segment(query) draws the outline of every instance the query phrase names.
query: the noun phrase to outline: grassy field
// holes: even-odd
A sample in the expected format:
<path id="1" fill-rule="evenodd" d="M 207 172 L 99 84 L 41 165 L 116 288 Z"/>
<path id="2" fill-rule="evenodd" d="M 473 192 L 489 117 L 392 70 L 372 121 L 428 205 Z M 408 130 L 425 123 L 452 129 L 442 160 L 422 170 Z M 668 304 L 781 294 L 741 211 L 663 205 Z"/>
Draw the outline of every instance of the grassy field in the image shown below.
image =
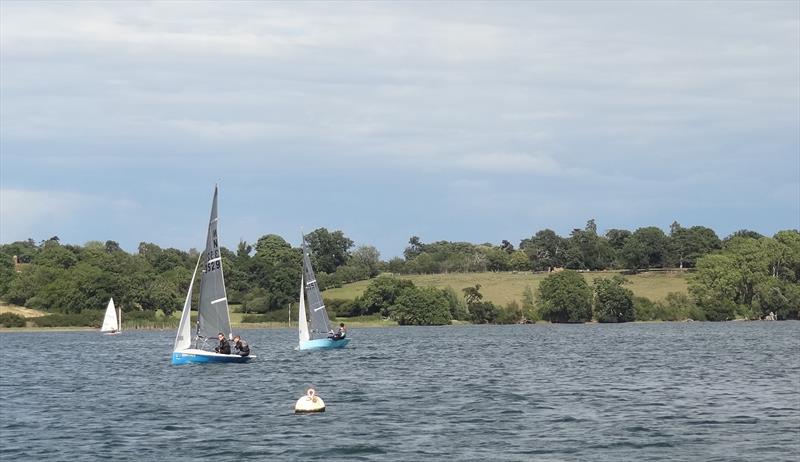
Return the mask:
<path id="1" fill-rule="evenodd" d="M 398 277 L 412 280 L 417 286 L 433 286 L 441 288 L 451 287 L 460 293 L 463 288 L 480 284 L 480 290 L 486 300 L 502 305 L 512 301 L 521 302 L 525 288 L 530 287 L 535 293 L 539 284 L 548 274 L 538 273 L 487 272 L 485 273 L 459 273 L 428 275 L 399 275 Z M 654 301 L 663 300 L 669 292 L 687 292 L 685 273 L 660 271 L 642 273 L 625 277 L 631 283 L 626 286 L 633 291 L 636 296 L 642 296 Z M 353 299 L 363 293 L 370 281 L 360 281 L 323 292 L 324 297 L 330 299 Z M 614 272 L 587 272 L 582 274 L 588 283 L 592 283 L 595 278 L 607 278 L 620 273 Z"/>

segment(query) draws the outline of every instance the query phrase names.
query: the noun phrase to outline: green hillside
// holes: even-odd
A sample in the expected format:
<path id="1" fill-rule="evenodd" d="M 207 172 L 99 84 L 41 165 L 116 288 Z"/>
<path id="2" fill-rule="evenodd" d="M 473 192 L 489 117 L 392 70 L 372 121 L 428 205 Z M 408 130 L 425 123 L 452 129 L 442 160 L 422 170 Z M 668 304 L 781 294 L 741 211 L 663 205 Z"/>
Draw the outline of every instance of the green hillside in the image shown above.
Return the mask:
<path id="1" fill-rule="evenodd" d="M 449 286 L 460 292 L 463 288 L 480 284 L 480 290 L 486 300 L 502 305 L 515 300 L 520 302 L 526 286 L 536 291 L 541 280 L 546 277 L 548 273 L 510 272 L 485 272 L 483 273 L 459 273 L 424 275 L 397 275 L 397 277 L 411 280 L 417 285 L 444 288 Z M 634 275 L 624 276 L 631 282 L 628 286 L 636 296 L 642 296 L 654 301 L 663 300 L 669 292 L 687 292 L 685 273 L 676 271 L 672 272 L 661 271 L 657 272 L 647 272 Z M 364 291 L 370 281 L 360 281 L 322 292 L 324 297 L 330 299 L 353 299 Z M 582 273 L 589 284 L 597 277 L 611 277 L 618 272 L 588 272 Z"/>

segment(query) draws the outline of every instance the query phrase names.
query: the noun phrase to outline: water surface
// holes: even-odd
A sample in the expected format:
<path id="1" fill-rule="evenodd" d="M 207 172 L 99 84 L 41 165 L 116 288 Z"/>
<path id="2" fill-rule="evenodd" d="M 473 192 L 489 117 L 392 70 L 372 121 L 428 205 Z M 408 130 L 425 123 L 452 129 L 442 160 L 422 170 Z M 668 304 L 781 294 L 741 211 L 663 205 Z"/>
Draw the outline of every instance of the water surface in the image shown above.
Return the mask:
<path id="1" fill-rule="evenodd" d="M 725 323 L 666 323 L 611 325 L 457 326 L 452 327 L 351 329 L 351 346 L 341 351 L 294 352 L 297 336 L 293 329 L 242 330 L 259 358 L 247 365 L 169 365 L 174 333 L 163 331 L 126 332 L 116 337 L 92 333 L 0 333 L 3 342 L 0 417 L 0 460 L 234 460 L 439 460 L 656 461 L 800 461 L 800 322 Z M 292 407 L 308 385 L 314 385 L 329 408 L 324 414 L 294 416 Z"/>

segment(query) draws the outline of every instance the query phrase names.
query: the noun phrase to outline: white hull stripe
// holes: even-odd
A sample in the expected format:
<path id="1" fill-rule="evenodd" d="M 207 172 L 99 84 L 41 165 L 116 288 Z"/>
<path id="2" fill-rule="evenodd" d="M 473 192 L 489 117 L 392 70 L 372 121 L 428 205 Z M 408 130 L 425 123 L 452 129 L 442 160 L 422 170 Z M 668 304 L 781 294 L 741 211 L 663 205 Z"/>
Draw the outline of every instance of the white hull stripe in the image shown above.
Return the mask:
<path id="1" fill-rule="evenodd" d="M 227 300 L 226 297 L 222 297 L 224 298 L 221 298 L 211 301 L 211 304 L 216 304 Z"/>

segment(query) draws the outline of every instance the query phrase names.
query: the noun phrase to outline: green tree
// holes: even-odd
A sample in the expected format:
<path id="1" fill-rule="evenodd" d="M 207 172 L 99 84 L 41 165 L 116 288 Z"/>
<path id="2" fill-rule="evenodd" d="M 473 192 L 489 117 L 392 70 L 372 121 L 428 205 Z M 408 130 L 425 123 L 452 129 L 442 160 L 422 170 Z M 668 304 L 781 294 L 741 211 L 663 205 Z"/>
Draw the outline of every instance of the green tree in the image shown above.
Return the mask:
<path id="1" fill-rule="evenodd" d="M 539 287 L 539 298 L 540 304 L 539 311 L 542 318 L 551 322 L 586 322 L 592 320 L 592 309 L 591 305 L 592 293 L 584 278 L 577 272 L 570 270 L 565 270 L 560 272 L 552 273 L 543 280 Z"/>
<path id="2" fill-rule="evenodd" d="M 60 245 L 57 240 L 48 240 L 37 254 L 34 261 L 35 264 L 54 268 L 69 268 L 77 264 L 78 260 L 76 255 L 65 247 Z"/>
<path id="3" fill-rule="evenodd" d="M 449 286 L 443 290 L 445 298 L 448 302 L 448 306 L 452 319 L 457 320 L 468 320 L 470 316 L 466 303 L 463 300 L 452 287 Z"/>
<path id="4" fill-rule="evenodd" d="M 388 276 L 379 276 L 371 281 L 362 295 L 359 300 L 359 304 L 362 313 L 366 315 L 379 313 L 383 316 L 389 316 L 391 307 L 395 304 L 398 297 L 405 291 L 414 288 L 414 284 L 409 280 L 396 278 Z"/>
<path id="5" fill-rule="evenodd" d="M 247 271 L 250 277 L 251 286 L 265 288 L 267 299 L 265 303 L 269 310 L 284 309 L 298 297 L 299 284 L 302 268 L 302 252 L 298 249 L 294 249 L 280 236 L 271 234 L 260 237 L 256 245 L 256 253 L 248 262 Z"/>
<path id="6" fill-rule="evenodd" d="M 725 245 L 729 242 L 735 238 L 739 238 L 760 239 L 766 237 L 761 234 L 755 231 L 745 229 L 741 229 L 733 233 L 726 237 L 723 241 L 723 245 Z"/>
<path id="7" fill-rule="evenodd" d="M 419 288 L 415 287 L 404 290 L 396 300 L 391 315 L 401 325 L 442 325 L 449 324 L 451 320 L 451 315 L 448 306 L 448 302 L 443 292 L 437 288 L 431 287 L 425 287 Z"/>
<path id="8" fill-rule="evenodd" d="M 668 240 L 662 230 L 656 227 L 647 227 L 637 229 L 626 241 L 620 253 L 622 260 L 627 268 L 632 269 L 637 269 L 658 267 L 662 267 L 666 261 L 666 257 Z"/>
<path id="9" fill-rule="evenodd" d="M 522 250 L 517 250 L 512 253 L 509 262 L 510 269 L 517 271 L 527 271 L 531 269 L 531 262 L 527 254 Z"/>
<path id="10" fill-rule="evenodd" d="M 533 237 L 521 241 L 519 248 L 527 254 L 531 262 L 531 266 L 534 271 L 548 270 L 554 268 L 564 266 L 568 242 L 553 231 L 549 229 L 538 231 Z"/>
<path id="11" fill-rule="evenodd" d="M 380 260 L 380 252 L 373 246 L 362 245 L 355 249 L 352 253 L 350 264 L 362 269 L 368 279 L 377 276 L 379 272 Z"/>
<path id="12" fill-rule="evenodd" d="M 412 236 L 409 240 L 409 245 L 404 251 L 404 256 L 407 261 L 413 259 L 419 255 L 425 250 L 425 246 L 421 240 L 418 236 Z"/>
<path id="13" fill-rule="evenodd" d="M 14 262 L 12 261 L 12 257 L 4 253 L 0 252 L 0 297 L 6 294 L 12 281 L 15 277 L 15 271 Z"/>
<path id="14" fill-rule="evenodd" d="M 485 301 L 477 301 L 468 305 L 469 310 L 472 322 L 476 324 L 492 324 L 497 323 L 500 312 L 499 308 L 491 302 Z"/>
<path id="15" fill-rule="evenodd" d="M 607 240 L 603 237 L 596 234 L 596 225 L 594 220 L 589 220 L 584 230 L 576 229 L 573 230 L 570 237 L 566 254 L 566 267 L 573 269 L 584 269 L 595 270 L 604 269 L 610 267 L 613 261 L 614 256 L 614 252 Z"/>
<path id="16" fill-rule="evenodd" d="M 464 298 L 468 307 L 473 304 L 482 301 L 483 295 L 479 291 L 481 287 L 480 283 L 475 285 L 476 286 L 469 287 L 462 289 L 464 294 Z"/>
<path id="17" fill-rule="evenodd" d="M 616 275 L 611 278 L 596 278 L 594 281 L 594 308 L 595 316 L 599 322 L 606 323 L 629 322 L 635 320 L 635 313 L 633 299 L 633 292 L 623 287 L 627 282 L 622 276 Z"/>
<path id="18" fill-rule="evenodd" d="M 489 271 L 508 271 L 510 268 L 511 254 L 502 248 L 501 247 L 485 246 L 480 246 L 479 249 L 486 260 L 486 266 Z"/>
<path id="19" fill-rule="evenodd" d="M 721 248 L 721 242 L 714 231 L 709 228 L 701 226 L 694 226 L 690 228 L 684 228 L 675 222 L 672 227 L 672 231 L 669 240 L 668 250 L 669 256 L 668 263 L 672 266 L 677 266 L 681 268 L 691 268 L 695 266 L 697 259 L 714 251 Z"/>
<path id="20" fill-rule="evenodd" d="M 329 232 L 326 228 L 322 227 L 315 230 L 305 236 L 307 242 L 312 254 L 312 263 L 316 271 L 320 272 L 333 273 L 339 267 L 347 263 L 349 256 L 349 249 L 354 245 L 353 241 L 346 237 L 342 231 Z"/>
<path id="21" fill-rule="evenodd" d="M 536 308 L 536 302 L 534 293 L 530 286 L 526 286 L 523 292 L 522 299 L 522 312 L 524 317 L 528 320 L 533 321 L 537 321 L 541 320 L 538 312 Z"/>

